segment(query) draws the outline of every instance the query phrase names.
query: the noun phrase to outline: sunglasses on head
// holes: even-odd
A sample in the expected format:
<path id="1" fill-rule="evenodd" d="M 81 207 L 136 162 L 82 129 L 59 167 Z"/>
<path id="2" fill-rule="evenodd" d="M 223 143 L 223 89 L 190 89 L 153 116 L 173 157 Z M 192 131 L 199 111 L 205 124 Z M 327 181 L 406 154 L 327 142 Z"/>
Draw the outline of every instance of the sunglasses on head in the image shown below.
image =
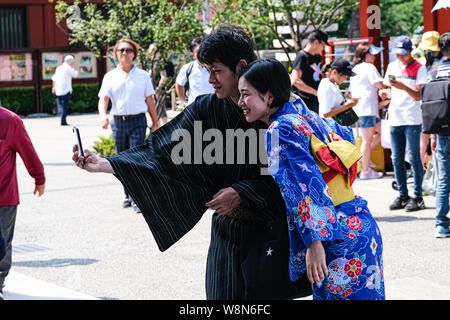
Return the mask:
<path id="1" fill-rule="evenodd" d="M 121 48 L 116 50 L 119 52 L 122 53 L 130 53 L 134 52 L 134 49 L 130 48 Z"/>

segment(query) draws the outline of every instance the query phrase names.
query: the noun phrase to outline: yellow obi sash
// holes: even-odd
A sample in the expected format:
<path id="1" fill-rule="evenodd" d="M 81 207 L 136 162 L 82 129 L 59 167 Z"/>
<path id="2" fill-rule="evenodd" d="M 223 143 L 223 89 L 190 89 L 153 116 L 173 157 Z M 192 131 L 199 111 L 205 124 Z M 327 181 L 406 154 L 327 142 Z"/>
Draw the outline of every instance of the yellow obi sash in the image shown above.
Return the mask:
<path id="1" fill-rule="evenodd" d="M 335 206 L 354 199 L 355 195 L 352 186 L 357 174 L 357 162 L 363 156 L 355 145 L 348 141 L 344 140 L 334 132 L 330 132 L 329 135 L 331 141 L 328 145 L 321 141 L 313 134 L 311 137 L 311 150 L 314 158 L 330 191 L 333 202 Z"/>

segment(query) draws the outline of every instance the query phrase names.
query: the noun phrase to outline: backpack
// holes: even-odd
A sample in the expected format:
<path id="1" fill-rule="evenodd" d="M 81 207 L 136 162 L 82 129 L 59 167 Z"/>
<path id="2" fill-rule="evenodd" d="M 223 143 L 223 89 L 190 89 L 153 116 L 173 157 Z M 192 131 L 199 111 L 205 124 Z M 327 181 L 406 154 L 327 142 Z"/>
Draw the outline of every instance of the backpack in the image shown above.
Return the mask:
<path id="1" fill-rule="evenodd" d="M 190 62 L 187 70 L 186 73 L 187 82 L 189 82 L 189 77 L 192 71 L 194 65 L 194 61 Z"/>
<path id="2" fill-rule="evenodd" d="M 423 132 L 430 134 L 442 134 L 446 135 L 450 134 L 450 78 L 439 78 L 426 83 L 421 89 L 422 108 L 423 128 Z"/>

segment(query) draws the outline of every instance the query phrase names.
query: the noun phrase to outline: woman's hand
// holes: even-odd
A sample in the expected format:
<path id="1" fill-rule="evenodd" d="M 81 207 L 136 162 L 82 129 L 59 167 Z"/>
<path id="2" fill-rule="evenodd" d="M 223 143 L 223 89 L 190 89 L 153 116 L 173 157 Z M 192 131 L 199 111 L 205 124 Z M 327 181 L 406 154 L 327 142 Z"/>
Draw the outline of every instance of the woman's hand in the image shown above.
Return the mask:
<path id="1" fill-rule="evenodd" d="M 328 276 L 328 271 L 326 263 L 326 258 L 325 251 L 322 244 L 320 240 L 315 240 L 310 246 L 307 250 L 306 255 L 306 260 L 307 276 L 312 285 L 315 281 L 319 282 L 324 280 L 325 276 Z"/>

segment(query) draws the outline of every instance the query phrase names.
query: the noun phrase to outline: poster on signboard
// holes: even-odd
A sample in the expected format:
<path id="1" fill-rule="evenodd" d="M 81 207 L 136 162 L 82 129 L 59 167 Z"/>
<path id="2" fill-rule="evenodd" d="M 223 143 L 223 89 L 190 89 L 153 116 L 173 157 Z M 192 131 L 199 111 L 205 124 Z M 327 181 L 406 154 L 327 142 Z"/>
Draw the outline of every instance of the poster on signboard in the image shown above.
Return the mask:
<path id="1" fill-rule="evenodd" d="M 81 52 L 77 54 L 76 58 L 79 75 L 80 78 L 92 78 L 97 76 L 96 63 L 96 59 L 93 53 L 89 52 Z"/>
<path id="2" fill-rule="evenodd" d="M 64 62 L 64 58 L 68 55 L 72 55 L 74 58 L 74 63 L 73 68 L 78 71 L 78 76 L 74 79 L 87 78 L 97 78 L 97 61 L 94 54 L 88 51 L 83 52 L 68 52 L 60 53 L 52 52 L 42 53 L 42 61 L 43 79 L 49 79 L 49 81 L 56 72 L 56 68 Z"/>
<path id="3" fill-rule="evenodd" d="M 55 72 L 57 67 L 62 63 L 62 58 L 60 54 L 55 52 L 50 52 L 46 53 L 42 53 L 42 61 L 43 79 L 51 79 Z"/>
<path id="4" fill-rule="evenodd" d="M 31 53 L 21 53 L 17 54 L 0 55 L 0 81 L 28 81 L 32 80 L 32 60 Z"/>

